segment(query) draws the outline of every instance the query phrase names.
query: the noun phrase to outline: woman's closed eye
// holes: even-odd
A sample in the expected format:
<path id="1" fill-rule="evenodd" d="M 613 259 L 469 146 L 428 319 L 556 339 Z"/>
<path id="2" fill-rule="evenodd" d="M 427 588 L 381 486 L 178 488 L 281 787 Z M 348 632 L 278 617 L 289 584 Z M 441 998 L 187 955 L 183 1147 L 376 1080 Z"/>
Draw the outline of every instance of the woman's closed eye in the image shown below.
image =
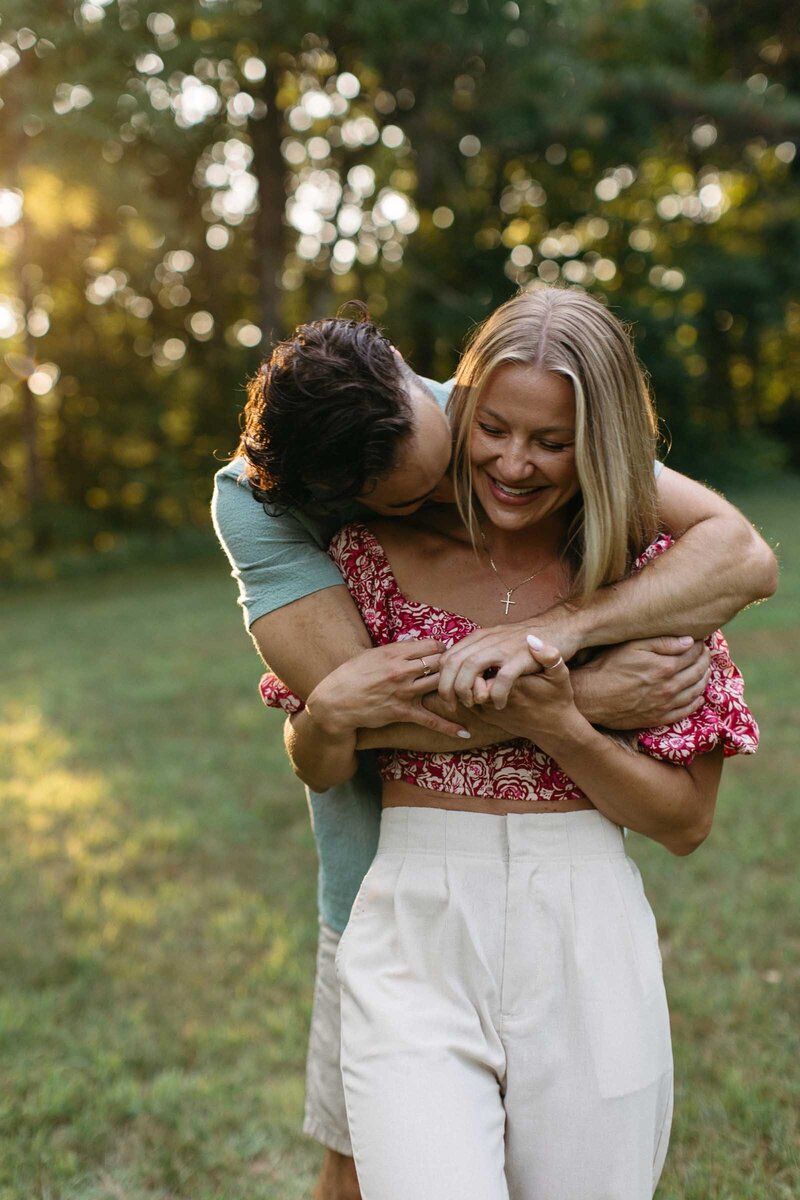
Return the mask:
<path id="1" fill-rule="evenodd" d="M 544 450 L 555 453 L 561 452 L 569 448 L 573 443 L 560 443 L 552 442 L 548 440 L 538 439 L 538 443 Z M 502 437 L 507 435 L 507 431 L 498 427 L 479 422 L 477 427 L 485 434 L 490 437 L 497 438 Z"/>

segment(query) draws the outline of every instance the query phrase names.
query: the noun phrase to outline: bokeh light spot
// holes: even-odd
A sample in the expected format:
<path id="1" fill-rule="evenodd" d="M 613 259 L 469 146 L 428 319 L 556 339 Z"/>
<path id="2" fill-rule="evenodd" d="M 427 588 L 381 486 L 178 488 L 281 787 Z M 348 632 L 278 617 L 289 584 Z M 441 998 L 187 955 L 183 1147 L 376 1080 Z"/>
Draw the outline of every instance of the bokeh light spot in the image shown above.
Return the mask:
<path id="1" fill-rule="evenodd" d="M 266 64 L 259 58 L 255 56 L 251 56 L 246 59 L 242 66 L 242 72 L 245 78 L 251 82 L 257 82 L 265 78 L 267 71 Z"/>
<path id="2" fill-rule="evenodd" d="M 340 95 L 348 99 L 353 99 L 359 95 L 361 88 L 358 78 L 353 74 L 349 72 L 344 72 L 337 77 L 336 88 Z"/>

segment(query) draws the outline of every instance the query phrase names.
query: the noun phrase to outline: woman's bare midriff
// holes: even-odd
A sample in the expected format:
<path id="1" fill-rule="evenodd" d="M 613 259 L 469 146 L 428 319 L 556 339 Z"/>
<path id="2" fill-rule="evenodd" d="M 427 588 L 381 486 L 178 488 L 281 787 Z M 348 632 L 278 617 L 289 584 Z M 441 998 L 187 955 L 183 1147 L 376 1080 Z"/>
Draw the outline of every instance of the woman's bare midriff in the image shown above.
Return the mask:
<path id="1" fill-rule="evenodd" d="M 400 781 L 385 780 L 383 784 L 382 807 L 420 807 L 502 815 L 526 813 L 534 814 L 593 810 L 595 806 L 588 800 L 562 800 L 554 802 L 524 801 L 457 795 L 420 788 Z"/>

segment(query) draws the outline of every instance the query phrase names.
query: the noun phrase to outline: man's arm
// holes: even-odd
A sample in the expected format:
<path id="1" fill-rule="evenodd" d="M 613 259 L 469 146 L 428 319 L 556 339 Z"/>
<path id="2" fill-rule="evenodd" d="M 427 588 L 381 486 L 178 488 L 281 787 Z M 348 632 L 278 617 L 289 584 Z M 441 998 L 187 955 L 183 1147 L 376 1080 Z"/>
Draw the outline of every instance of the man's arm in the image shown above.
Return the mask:
<path id="1" fill-rule="evenodd" d="M 693 480 L 664 467 L 658 479 L 659 514 L 663 526 L 678 539 L 674 546 L 647 568 L 619 585 L 603 589 L 575 615 L 580 648 L 613 644 L 637 638 L 659 635 L 706 637 L 750 604 L 773 594 L 777 586 L 777 563 L 774 554 L 743 514 L 721 496 Z"/>
<path id="2" fill-rule="evenodd" d="M 357 733 L 357 749 L 398 749 L 419 751 L 425 753 L 447 753 L 484 748 L 509 739 L 496 726 L 485 722 L 476 710 L 471 710 L 458 703 L 452 709 L 435 693 L 431 693 L 422 701 L 426 709 L 452 721 L 470 733 L 470 740 L 446 736 L 434 731 L 399 721 L 380 728 L 358 728 Z"/>
<path id="3" fill-rule="evenodd" d="M 370 648 L 369 635 L 346 587 L 342 584 L 312 593 L 258 618 L 250 627 L 250 634 L 264 663 L 296 694 L 306 700 L 318 683 L 346 661 Z"/>
<path id="4" fill-rule="evenodd" d="M 702 703 L 709 656 L 701 642 L 682 646 L 676 638 L 662 638 L 614 648 L 572 674 L 576 705 L 591 723 L 619 729 L 667 724 L 691 713 Z M 363 655 L 370 646 L 369 637 L 347 589 L 343 586 L 316 592 L 255 621 L 250 631 L 262 657 L 293 692 L 305 698 L 345 662 Z M 384 686 L 380 695 L 373 694 L 369 701 L 370 725 L 357 729 L 357 749 L 396 748 L 438 753 L 484 748 L 503 740 L 496 726 L 486 723 L 475 710 L 458 704 L 453 711 L 435 692 L 412 699 L 401 693 L 401 679 L 394 679 L 385 665 L 381 673 Z M 413 705 L 414 721 L 396 719 L 407 705 Z M 466 729 L 472 734 L 468 741 L 456 733 L 457 729 Z M 386 648 L 379 649 L 377 659 L 386 654 Z M 438 715 L 442 724 L 433 724 Z"/>
<path id="5" fill-rule="evenodd" d="M 491 688 L 491 703 L 502 708 L 515 679 L 531 669 L 524 636 L 530 631 L 559 648 L 567 660 L 580 650 L 662 635 L 705 637 L 749 604 L 772 594 L 777 586 L 777 566 L 774 554 L 742 514 L 721 496 L 665 467 L 658 480 L 660 515 L 665 526 L 679 538 L 675 545 L 639 573 L 622 582 L 599 590 L 585 606 L 559 604 L 532 621 L 475 633 L 448 651 L 443 662 L 439 692 L 450 704 L 457 699 L 468 706 L 473 702 L 475 681 L 489 667 L 499 668 Z"/>

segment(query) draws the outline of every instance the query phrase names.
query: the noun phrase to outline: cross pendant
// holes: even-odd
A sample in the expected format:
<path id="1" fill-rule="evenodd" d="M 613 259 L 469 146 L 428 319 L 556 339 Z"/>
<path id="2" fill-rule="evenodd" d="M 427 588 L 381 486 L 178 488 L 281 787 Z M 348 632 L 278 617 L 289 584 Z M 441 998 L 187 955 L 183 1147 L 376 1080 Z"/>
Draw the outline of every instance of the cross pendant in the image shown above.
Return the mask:
<path id="1" fill-rule="evenodd" d="M 512 590 L 508 590 L 505 598 L 506 599 L 500 602 L 505 606 L 505 614 L 508 615 L 510 606 L 516 604 L 511 598 L 512 594 Z"/>

